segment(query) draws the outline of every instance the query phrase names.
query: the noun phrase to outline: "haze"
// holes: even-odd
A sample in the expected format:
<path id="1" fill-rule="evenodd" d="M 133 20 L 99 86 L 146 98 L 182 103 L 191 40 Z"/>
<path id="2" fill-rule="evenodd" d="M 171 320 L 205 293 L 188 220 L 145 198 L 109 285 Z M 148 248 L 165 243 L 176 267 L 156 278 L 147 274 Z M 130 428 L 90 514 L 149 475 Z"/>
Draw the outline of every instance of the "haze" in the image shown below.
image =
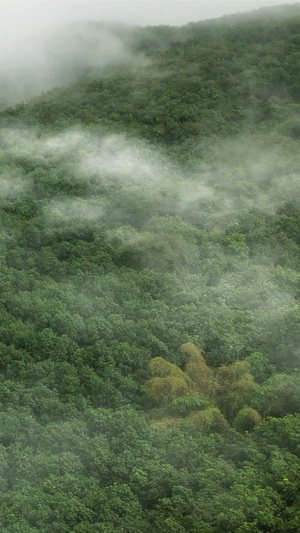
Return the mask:
<path id="1" fill-rule="evenodd" d="M 291 3 L 283 0 L 222 0 L 210 3 L 206 1 L 151 1 L 147 0 L 133 1 L 115 1 L 105 2 L 94 0 L 1 0 L 0 37 L 0 109 L 27 100 L 31 97 L 58 85 L 70 83 L 76 79 L 75 71 L 80 71 L 82 67 L 91 68 L 96 65 L 105 68 L 107 64 L 113 62 L 117 64 L 124 62 L 133 66 L 139 66 L 144 58 L 128 56 L 128 50 L 122 41 L 109 33 L 99 35 L 93 45 L 82 44 L 84 39 L 86 43 L 91 41 L 91 35 L 85 36 L 80 43 L 77 33 L 73 34 L 66 26 L 77 22 L 96 21 L 116 21 L 134 25 L 183 25 L 191 22 L 259 8 Z"/>
<path id="2" fill-rule="evenodd" d="M 286 0 L 220 0 L 216 2 L 198 1 L 175 1 L 171 0 L 163 1 L 142 0 L 136 1 L 115 1 L 105 2 L 94 0 L 42 0 L 1 0 L 1 17 L 0 28 L 6 32 L 12 31 L 17 35 L 33 28 L 41 29 L 46 26 L 81 20 L 113 20 L 142 25 L 156 25 L 160 24 L 175 25 L 181 25 L 192 21 L 196 21 L 259 8 L 294 3 Z"/>

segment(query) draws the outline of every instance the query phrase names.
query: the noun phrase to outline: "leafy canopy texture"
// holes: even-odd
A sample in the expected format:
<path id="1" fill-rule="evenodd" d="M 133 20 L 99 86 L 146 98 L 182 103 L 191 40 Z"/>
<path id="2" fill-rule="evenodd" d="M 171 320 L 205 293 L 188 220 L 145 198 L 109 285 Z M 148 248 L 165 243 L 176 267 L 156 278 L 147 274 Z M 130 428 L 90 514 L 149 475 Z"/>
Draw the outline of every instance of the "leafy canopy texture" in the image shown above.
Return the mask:
<path id="1" fill-rule="evenodd" d="M 300 8 L 296 4 L 176 27 L 163 26 L 142 28 L 97 22 L 66 28 L 48 44 L 51 53 L 46 68 L 22 65 L 21 78 L 11 64 L 0 80 L 0 533 L 298 533 L 300 481 L 300 308 L 299 304 L 300 206 Z"/>

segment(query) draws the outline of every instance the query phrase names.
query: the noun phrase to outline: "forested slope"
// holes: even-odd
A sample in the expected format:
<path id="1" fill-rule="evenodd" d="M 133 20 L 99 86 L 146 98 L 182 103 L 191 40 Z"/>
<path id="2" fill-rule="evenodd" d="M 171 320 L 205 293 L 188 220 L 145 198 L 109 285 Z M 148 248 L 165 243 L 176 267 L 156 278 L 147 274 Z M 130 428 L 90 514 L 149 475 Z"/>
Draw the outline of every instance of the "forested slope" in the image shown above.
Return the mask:
<path id="1" fill-rule="evenodd" d="M 0 194 L 1 228 L 0 298 L 1 502 L 0 520 L 2 533 L 63 533 L 116 532 L 219 533 L 298 532 L 300 527 L 299 495 L 300 487 L 300 352 L 299 261 L 300 231 L 300 7 L 296 5 L 177 27 L 132 28 L 94 24 L 82 30 L 78 38 L 88 34 L 85 55 L 104 29 L 120 41 L 126 52 L 99 66 L 95 60 L 78 63 L 72 84 L 59 86 L 27 102 L 0 112 Z"/>

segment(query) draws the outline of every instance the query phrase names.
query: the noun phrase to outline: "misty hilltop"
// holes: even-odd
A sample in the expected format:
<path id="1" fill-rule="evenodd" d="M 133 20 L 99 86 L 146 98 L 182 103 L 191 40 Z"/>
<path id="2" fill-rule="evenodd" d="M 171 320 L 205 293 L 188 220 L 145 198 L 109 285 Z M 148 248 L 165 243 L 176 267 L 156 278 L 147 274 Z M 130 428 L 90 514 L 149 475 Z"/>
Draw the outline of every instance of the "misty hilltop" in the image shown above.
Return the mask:
<path id="1" fill-rule="evenodd" d="M 20 99 L 22 91 L 36 92 L 54 86 L 58 87 L 27 105 L 6 111 L 5 116 L 15 116 L 19 120 L 59 129 L 73 125 L 101 125 L 133 132 L 155 142 L 179 142 L 213 134 L 240 134 L 241 129 L 257 131 L 270 123 L 297 116 L 295 106 L 299 98 L 299 5 L 279 8 L 186 25 L 180 28 L 163 26 L 143 28 L 132 28 L 121 24 L 95 23 L 75 25 L 51 39 L 46 39 L 38 62 L 22 60 L 22 68 L 18 80 L 18 69 L 16 65 L 14 85 L 19 94 L 8 85 L 10 98 Z M 2 93 L 5 102 L 5 86 Z"/>
<path id="2" fill-rule="evenodd" d="M 233 533 L 299 533 L 300 454 L 300 68 L 300 5 L 268 9 L 175 27 L 159 26 L 140 27 L 106 22 L 77 23 L 25 42 L 22 52 L 0 57 L 1 110 L 0 115 L 0 356 L 0 521 L 2 533 Z"/>
<path id="3" fill-rule="evenodd" d="M 148 67 L 147 72 L 154 74 L 155 64 L 160 69 L 165 67 L 164 61 L 171 61 L 172 68 L 184 67 L 176 61 L 174 55 L 177 46 L 185 42 L 185 46 L 180 51 L 181 56 L 187 53 L 189 47 L 202 45 L 202 62 L 205 49 L 208 54 L 217 53 L 213 49 L 223 40 L 228 53 L 242 52 L 237 48 L 241 38 L 243 45 L 243 55 L 248 56 L 244 45 L 250 46 L 250 53 L 255 54 L 255 45 L 271 43 L 279 45 L 280 41 L 297 34 L 297 28 L 293 26 L 293 21 L 299 17 L 299 3 L 293 6 L 285 6 L 268 9 L 261 9 L 254 12 L 194 23 L 179 27 L 164 26 L 140 27 L 114 22 L 78 22 L 56 29 L 52 27 L 26 34 L 21 42 L 14 40 L 12 35 L 3 34 L 3 41 L 0 53 L 0 67 L 1 107 L 26 101 L 33 96 L 57 86 L 63 86 L 88 77 L 93 78 L 118 74 L 125 70 L 136 72 Z M 191 54 L 187 61 L 194 62 Z M 248 36 L 242 36 L 245 30 Z"/>

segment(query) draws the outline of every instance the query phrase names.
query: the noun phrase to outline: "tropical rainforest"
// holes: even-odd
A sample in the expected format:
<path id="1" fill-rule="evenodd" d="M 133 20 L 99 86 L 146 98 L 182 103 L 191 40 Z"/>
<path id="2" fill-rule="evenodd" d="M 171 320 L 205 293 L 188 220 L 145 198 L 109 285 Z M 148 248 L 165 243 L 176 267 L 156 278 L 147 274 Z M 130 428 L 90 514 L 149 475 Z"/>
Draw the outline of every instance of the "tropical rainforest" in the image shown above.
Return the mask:
<path id="1" fill-rule="evenodd" d="M 0 119 L 0 314 L 0 441 L 0 527 L 2 533 L 300 533 L 300 36 L 300 6 L 296 4 L 175 27 L 164 26 L 132 27 L 120 24 L 89 23 L 66 29 L 60 42 L 67 51 L 54 61 L 57 83 L 50 89 L 20 101 L 11 102 L 3 80 Z"/>

